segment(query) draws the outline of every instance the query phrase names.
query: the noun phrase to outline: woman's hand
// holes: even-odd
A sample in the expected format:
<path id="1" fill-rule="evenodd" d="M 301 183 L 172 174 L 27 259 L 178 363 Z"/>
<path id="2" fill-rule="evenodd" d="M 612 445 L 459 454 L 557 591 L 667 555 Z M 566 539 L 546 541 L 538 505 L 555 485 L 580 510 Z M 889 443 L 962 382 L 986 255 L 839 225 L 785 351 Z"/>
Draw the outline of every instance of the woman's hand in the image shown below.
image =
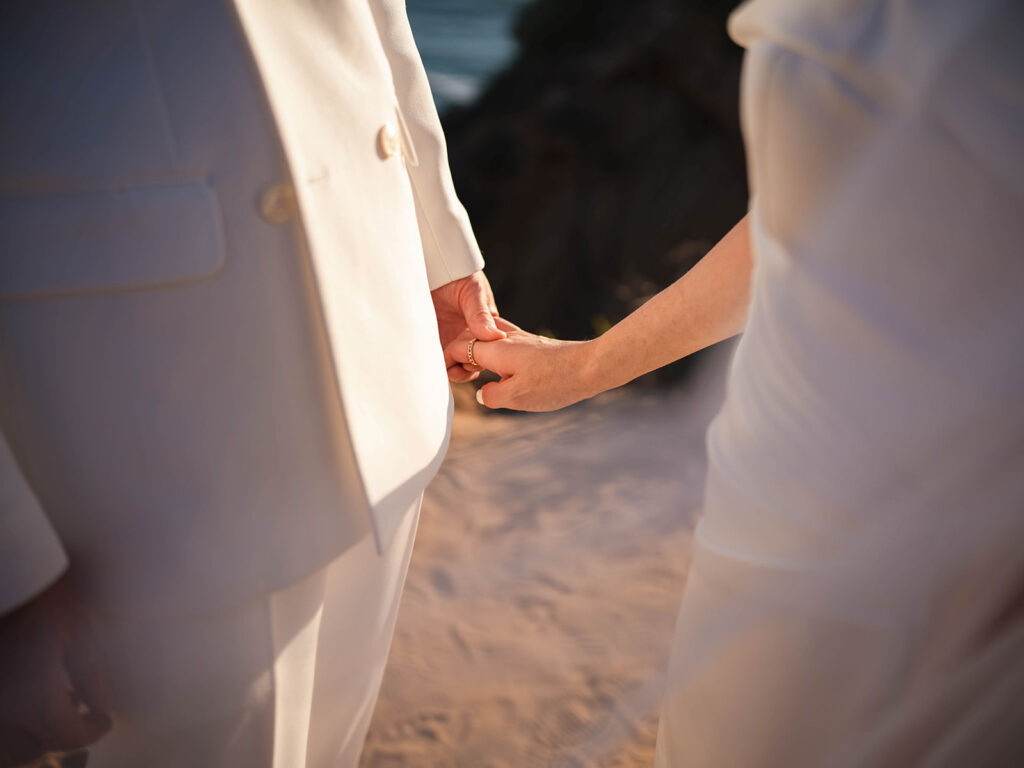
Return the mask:
<path id="1" fill-rule="evenodd" d="M 498 328 L 507 333 L 507 338 L 495 341 L 476 341 L 473 348 L 473 357 L 477 363 L 476 367 L 469 364 L 468 347 L 473 336 L 467 331 L 455 339 L 445 350 L 446 360 L 462 363 L 467 373 L 488 369 L 501 376 L 501 381 L 487 384 L 478 392 L 477 399 L 488 408 L 506 408 L 527 411 L 552 411 L 591 397 L 599 391 L 592 383 L 593 343 L 556 340 L 528 333 L 502 318 L 497 319 Z"/>
<path id="2" fill-rule="evenodd" d="M 484 386 L 477 397 L 486 407 L 538 411 L 555 410 L 624 384 L 637 377 L 740 332 L 745 324 L 749 305 L 752 270 L 748 214 L 686 274 L 598 338 L 588 342 L 559 341 L 529 334 L 499 317 L 495 321 L 499 330 L 481 329 L 472 354 L 479 366 L 469 365 L 468 346 L 473 337 L 468 330 L 445 347 L 445 362 L 453 381 L 473 379 L 482 366 L 500 374 L 502 381 Z M 505 340 L 495 340 L 502 330 L 509 335 Z"/>

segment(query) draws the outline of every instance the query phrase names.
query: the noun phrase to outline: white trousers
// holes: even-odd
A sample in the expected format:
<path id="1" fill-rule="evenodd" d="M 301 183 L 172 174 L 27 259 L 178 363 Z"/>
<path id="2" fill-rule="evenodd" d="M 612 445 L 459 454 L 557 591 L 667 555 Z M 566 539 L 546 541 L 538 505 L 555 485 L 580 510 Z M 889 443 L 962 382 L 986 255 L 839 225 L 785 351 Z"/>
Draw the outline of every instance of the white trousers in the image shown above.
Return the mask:
<path id="1" fill-rule="evenodd" d="M 115 728 L 89 752 L 88 768 L 356 768 L 383 675 L 419 516 L 419 499 L 404 518 L 384 555 L 379 554 L 370 535 L 324 568 L 299 583 L 229 611 L 209 615 L 103 619 L 97 629 L 107 662 Z"/>

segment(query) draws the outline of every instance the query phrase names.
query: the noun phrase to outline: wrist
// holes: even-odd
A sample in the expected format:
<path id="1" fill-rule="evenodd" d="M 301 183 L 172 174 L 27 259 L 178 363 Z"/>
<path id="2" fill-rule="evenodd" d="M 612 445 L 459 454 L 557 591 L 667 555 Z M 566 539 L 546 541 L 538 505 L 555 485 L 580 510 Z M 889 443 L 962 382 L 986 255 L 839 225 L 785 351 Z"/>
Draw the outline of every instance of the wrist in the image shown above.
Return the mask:
<path id="1" fill-rule="evenodd" d="M 581 396 L 580 399 L 586 399 L 599 394 L 609 388 L 603 381 L 603 360 L 599 338 L 586 341 L 576 342 L 578 357 L 576 367 L 577 388 Z"/>

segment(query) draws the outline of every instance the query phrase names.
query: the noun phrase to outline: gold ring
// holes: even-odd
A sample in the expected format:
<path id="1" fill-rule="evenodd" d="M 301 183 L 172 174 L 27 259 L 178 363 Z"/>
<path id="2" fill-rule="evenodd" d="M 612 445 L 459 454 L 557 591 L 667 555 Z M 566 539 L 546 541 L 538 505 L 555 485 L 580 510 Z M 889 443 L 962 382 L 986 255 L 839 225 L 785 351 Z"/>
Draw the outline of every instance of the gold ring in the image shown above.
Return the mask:
<path id="1" fill-rule="evenodd" d="M 467 353 L 468 362 L 471 366 L 476 367 L 480 367 L 476 361 L 473 354 L 474 345 L 478 340 L 474 338 L 468 342 Z"/>

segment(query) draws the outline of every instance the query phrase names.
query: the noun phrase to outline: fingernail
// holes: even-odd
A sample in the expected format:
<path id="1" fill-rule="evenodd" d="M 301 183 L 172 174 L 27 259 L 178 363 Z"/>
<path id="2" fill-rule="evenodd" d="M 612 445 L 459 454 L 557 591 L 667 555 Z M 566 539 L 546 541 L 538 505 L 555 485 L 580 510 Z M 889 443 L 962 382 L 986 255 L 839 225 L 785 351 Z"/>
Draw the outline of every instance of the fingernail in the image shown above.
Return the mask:
<path id="1" fill-rule="evenodd" d="M 477 390 L 475 394 L 476 401 L 481 405 L 484 405 L 483 399 L 482 390 Z"/>

